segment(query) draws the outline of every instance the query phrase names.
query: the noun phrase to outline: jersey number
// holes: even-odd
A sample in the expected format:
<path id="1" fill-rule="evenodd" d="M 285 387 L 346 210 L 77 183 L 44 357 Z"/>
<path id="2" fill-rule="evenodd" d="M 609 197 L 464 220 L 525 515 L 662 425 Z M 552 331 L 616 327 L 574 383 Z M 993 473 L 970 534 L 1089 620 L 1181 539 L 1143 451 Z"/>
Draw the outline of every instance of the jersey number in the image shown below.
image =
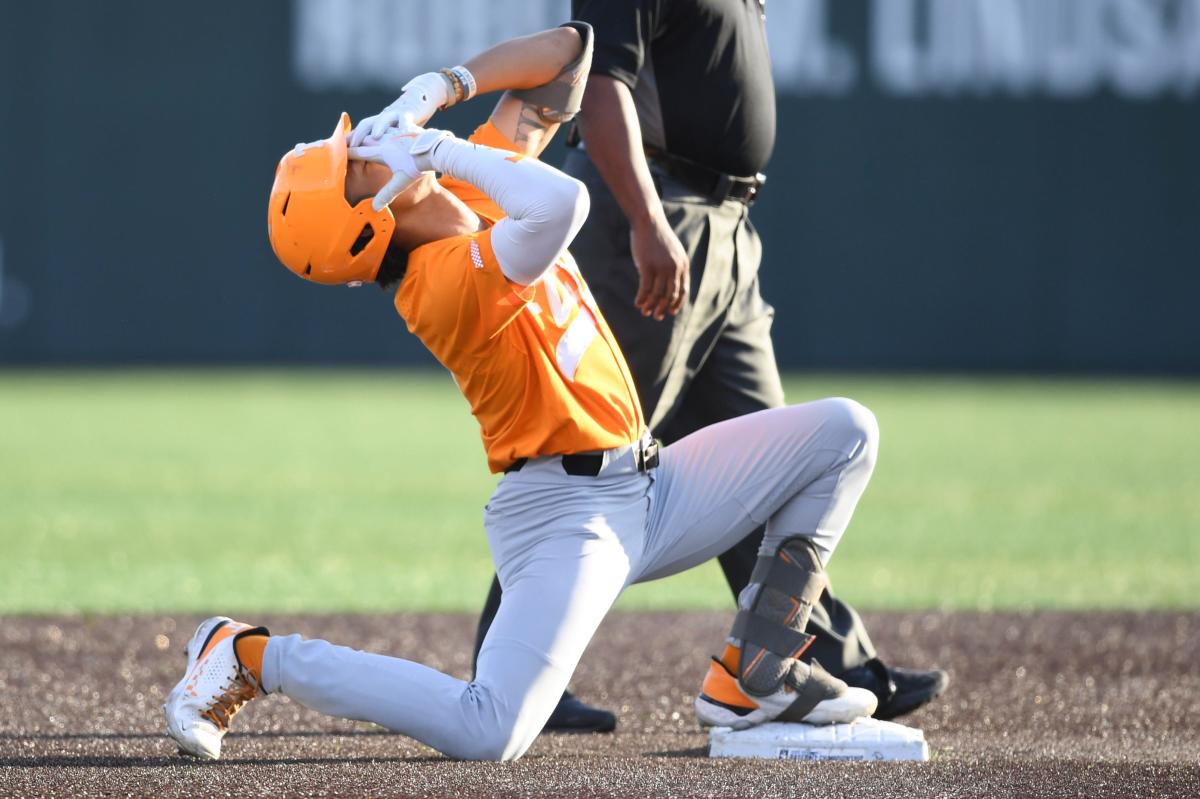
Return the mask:
<path id="1" fill-rule="evenodd" d="M 598 332 L 591 312 L 582 305 L 575 282 L 560 280 L 555 269 L 546 273 L 543 281 L 553 321 L 562 332 L 555 350 L 557 364 L 561 373 L 572 382 L 580 361 Z"/>

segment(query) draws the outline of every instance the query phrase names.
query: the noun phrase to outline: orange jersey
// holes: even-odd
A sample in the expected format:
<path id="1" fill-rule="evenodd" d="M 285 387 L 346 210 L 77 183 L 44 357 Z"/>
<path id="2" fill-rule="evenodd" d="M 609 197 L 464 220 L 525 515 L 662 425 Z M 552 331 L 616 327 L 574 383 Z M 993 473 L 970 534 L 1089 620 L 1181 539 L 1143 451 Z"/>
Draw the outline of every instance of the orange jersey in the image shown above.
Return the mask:
<path id="1" fill-rule="evenodd" d="M 626 445 L 640 438 L 644 429 L 638 397 L 624 357 L 571 256 L 565 250 L 539 281 L 527 287 L 514 284 L 503 273 L 491 247 L 491 226 L 505 214 L 474 185 L 446 177 L 441 182 L 489 225 L 486 230 L 424 244 L 409 255 L 407 270 L 395 297 L 395 307 L 410 329 L 452 374 L 478 422 L 490 469 L 498 473 L 519 458 L 593 451 Z M 489 122 L 478 129 L 469 141 L 515 152 L 515 146 Z"/>

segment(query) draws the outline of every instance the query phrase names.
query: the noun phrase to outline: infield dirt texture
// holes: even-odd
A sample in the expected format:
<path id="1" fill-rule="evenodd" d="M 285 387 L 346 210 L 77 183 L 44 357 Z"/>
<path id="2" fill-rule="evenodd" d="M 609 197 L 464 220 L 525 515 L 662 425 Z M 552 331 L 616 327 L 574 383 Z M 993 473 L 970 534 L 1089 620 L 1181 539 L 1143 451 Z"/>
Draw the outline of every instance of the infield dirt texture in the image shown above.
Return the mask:
<path id="1" fill-rule="evenodd" d="M 511 764 L 454 762 L 404 737 L 367 725 L 328 719 L 277 696 L 254 702 L 237 718 L 220 763 L 202 763 L 180 756 L 165 735 L 159 705 L 183 668 L 182 647 L 199 617 L 2 617 L 0 626 L 0 795 L 292 796 L 635 797 L 1018 797 L 1196 797 L 1200 788 L 1200 613 L 1036 613 L 872 613 L 867 620 L 881 650 L 899 664 L 940 664 L 952 671 L 952 688 L 940 701 L 905 720 L 925 730 L 933 760 L 922 764 L 710 760 L 690 706 L 708 655 L 721 639 L 729 621 L 725 613 L 615 614 L 606 622 L 584 659 L 573 686 L 586 698 L 620 710 L 620 725 L 615 735 L 543 735 L 523 759 Z M 465 677 L 474 618 L 462 615 L 406 614 L 391 616 L 267 616 L 246 621 L 418 660 Z"/>

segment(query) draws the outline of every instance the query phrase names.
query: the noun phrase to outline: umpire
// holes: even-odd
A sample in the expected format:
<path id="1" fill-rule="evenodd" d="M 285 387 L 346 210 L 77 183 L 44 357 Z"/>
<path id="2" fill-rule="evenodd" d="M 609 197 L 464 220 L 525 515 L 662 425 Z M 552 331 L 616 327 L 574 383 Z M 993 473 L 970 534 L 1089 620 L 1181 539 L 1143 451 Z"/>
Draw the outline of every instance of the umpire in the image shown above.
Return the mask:
<path id="1" fill-rule="evenodd" d="M 714 422 L 785 404 L 770 334 L 774 309 L 761 298 L 758 275 L 762 247 L 748 213 L 764 186 L 764 170 L 775 141 L 775 98 L 765 31 L 765 0 L 572 0 L 572 18 L 592 24 L 595 37 L 593 60 L 578 127 L 569 140 L 564 171 L 586 184 L 591 196 L 591 213 L 571 250 L 628 360 L 650 428 L 666 445 Z M 816 659 L 831 673 L 879 695 L 878 718 L 893 718 L 925 704 L 943 691 L 949 679 L 943 670 L 921 671 L 886 666 L 878 657 L 858 613 L 826 591 L 807 625 L 816 638 L 803 659 Z M 567 693 L 546 728 L 603 731 L 615 728 L 615 715 L 589 706 Z M 718 559 L 735 598 L 749 581 L 762 539 L 761 528 Z M 499 604 L 501 589 L 495 579 L 480 622 L 475 654 Z"/>

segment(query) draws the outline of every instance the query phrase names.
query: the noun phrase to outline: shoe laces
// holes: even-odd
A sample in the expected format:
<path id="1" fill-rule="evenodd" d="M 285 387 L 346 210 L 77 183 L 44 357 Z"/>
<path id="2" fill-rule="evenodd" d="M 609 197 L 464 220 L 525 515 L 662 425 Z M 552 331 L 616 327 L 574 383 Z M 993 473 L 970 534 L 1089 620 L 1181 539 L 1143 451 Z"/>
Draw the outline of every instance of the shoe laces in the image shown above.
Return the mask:
<path id="1" fill-rule="evenodd" d="M 258 692 L 258 683 L 253 674 L 245 668 L 239 666 L 238 671 L 230 680 L 221 693 L 215 697 L 213 705 L 200 714 L 216 725 L 223 732 L 227 730 L 234 715 L 249 701 L 255 698 Z"/>

